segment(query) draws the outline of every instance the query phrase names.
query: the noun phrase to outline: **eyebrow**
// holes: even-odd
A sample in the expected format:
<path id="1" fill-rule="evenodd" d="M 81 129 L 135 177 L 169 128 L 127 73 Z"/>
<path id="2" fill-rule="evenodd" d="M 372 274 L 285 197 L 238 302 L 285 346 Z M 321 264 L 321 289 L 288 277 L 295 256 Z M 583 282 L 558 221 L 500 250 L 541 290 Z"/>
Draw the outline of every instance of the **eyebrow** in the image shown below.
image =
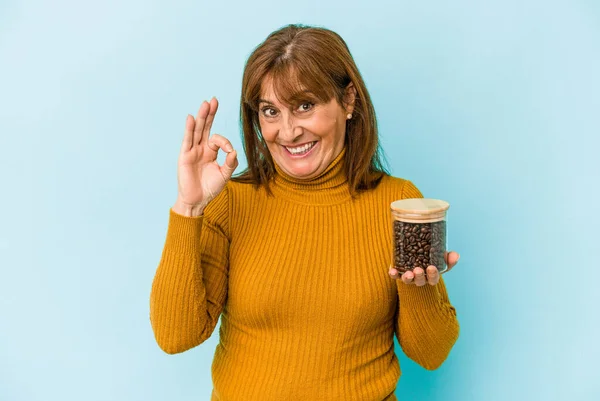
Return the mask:
<path id="1" fill-rule="evenodd" d="M 296 93 L 295 93 L 293 97 L 299 97 L 299 95 L 305 94 L 309 94 L 313 96 L 314 97 L 316 97 L 312 91 L 311 93 L 311 91 L 307 89 Z M 261 103 L 265 103 L 269 104 L 274 105 L 274 103 L 270 101 L 265 99 L 259 98 L 258 101 L 259 105 Z"/>

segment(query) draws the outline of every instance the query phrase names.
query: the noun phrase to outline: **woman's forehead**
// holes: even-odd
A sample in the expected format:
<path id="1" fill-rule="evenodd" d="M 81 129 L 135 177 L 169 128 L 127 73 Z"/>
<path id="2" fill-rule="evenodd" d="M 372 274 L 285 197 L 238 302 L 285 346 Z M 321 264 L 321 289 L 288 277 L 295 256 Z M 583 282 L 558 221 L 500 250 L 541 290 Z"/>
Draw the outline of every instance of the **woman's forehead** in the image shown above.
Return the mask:
<path id="1" fill-rule="evenodd" d="M 288 106 L 292 105 L 294 101 L 310 99 L 315 98 L 315 95 L 308 90 L 303 90 L 289 95 L 285 97 L 280 93 L 274 92 L 274 88 L 271 87 L 266 91 L 259 97 L 259 103 L 270 103 L 276 105 L 283 105 Z"/>
<path id="2" fill-rule="evenodd" d="M 287 99 L 292 98 L 300 94 L 310 92 L 305 85 L 299 82 L 293 77 L 281 77 L 275 80 L 272 76 L 267 76 L 262 80 L 260 95 L 260 99 L 268 101 L 272 103 L 281 102 Z"/>
<path id="3" fill-rule="evenodd" d="M 292 106 L 299 102 L 308 101 L 316 102 L 319 101 L 327 101 L 330 97 L 326 92 L 325 88 L 311 88 L 310 85 L 303 83 L 294 76 L 281 76 L 274 79 L 270 76 L 266 76 L 261 83 L 261 89 L 258 102 L 265 102 L 280 106 Z"/>

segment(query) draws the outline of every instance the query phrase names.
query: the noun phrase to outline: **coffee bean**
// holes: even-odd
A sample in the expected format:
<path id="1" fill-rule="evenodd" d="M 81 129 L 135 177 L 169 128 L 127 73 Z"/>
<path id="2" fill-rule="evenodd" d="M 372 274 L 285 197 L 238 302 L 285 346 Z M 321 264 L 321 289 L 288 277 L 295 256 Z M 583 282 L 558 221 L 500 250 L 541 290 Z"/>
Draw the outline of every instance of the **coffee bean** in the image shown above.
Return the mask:
<path id="1" fill-rule="evenodd" d="M 399 221 L 394 221 L 394 260 L 395 268 L 401 273 L 419 267 L 425 269 L 430 265 L 434 265 L 441 271 L 445 270 L 446 266 L 444 256 L 446 245 L 446 223 L 444 219 L 440 221 L 431 223 L 411 223 Z"/>

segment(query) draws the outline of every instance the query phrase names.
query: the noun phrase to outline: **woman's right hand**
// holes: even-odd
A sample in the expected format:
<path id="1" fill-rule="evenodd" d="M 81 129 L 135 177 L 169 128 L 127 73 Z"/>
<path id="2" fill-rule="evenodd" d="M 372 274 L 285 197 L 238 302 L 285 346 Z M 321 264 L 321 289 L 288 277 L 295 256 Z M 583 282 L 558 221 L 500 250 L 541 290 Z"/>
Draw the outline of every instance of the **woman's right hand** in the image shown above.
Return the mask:
<path id="1" fill-rule="evenodd" d="M 210 135 L 210 131 L 218 106 L 217 98 L 212 98 L 210 102 L 203 101 L 195 119 L 189 114 L 186 120 L 184 137 L 178 161 L 178 197 L 173 209 L 176 213 L 188 216 L 198 216 L 202 214 L 205 206 L 222 191 L 238 165 L 237 154 L 229 140 L 222 136 L 217 134 Z M 220 167 L 216 160 L 219 148 L 227 153 L 226 160 Z"/>

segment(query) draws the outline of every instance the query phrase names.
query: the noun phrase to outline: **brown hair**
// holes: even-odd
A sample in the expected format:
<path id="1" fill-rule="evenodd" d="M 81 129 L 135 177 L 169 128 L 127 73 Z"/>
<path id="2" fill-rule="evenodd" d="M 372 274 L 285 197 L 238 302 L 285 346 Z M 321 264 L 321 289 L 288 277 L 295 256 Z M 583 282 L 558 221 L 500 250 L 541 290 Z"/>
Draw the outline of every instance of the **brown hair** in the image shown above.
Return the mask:
<path id="1" fill-rule="evenodd" d="M 243 134 L 244 149 L 249 167 L 231 180 L 252 183 L 258 186 L 263 185 L 270 194 L 268 183 L 275 173 L 273 161 L 261 134 L 258 113 L 258 106 L 263 80 L 267 77 L 271 78 L 278 98 L 288 104 L 295 104 L 306 97 L 301 91 L 307 90 L 322 102 L 329 102 L 334 96 L 340 105 L 344 105 L 346 87 L 352 82 L 356 90 L 353 118 L 347 121 L 345 137 L 345 172 L 348 178 L 350 191 L 353 196 L 359 191 L 376 188 L 384 174 L 388 174 L 382 163 L 383 154 L 379 144 L 375 111 L 364 82 L 345 42 L 336 32 L 323 28 L 291 24 L 271 33 L 262 44 L 256 47 L 246 62 L 243 77 L 240 110 L 240 116 Z"/>

